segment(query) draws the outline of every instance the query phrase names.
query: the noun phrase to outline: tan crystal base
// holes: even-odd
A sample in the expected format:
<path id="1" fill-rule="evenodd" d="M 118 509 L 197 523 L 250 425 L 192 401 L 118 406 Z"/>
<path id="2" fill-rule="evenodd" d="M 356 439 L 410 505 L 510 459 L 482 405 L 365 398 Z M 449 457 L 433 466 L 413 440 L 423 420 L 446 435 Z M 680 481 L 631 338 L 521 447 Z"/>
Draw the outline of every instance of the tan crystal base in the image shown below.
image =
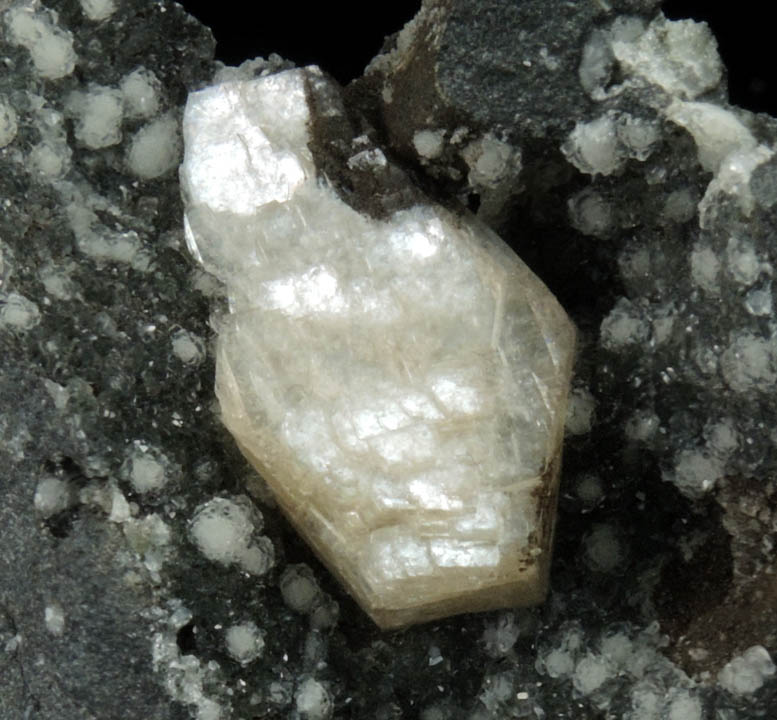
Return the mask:
<path id="1" fill-rule="evenodd" d="M 324 544 L 321 539 L 330 534 L 311 507 L 297 507 L 282 483 L 278 485 L 270 480 L 268 484 L 287 518 L 341 584 L 349 590 L 359 605 L 382 630 L 391 630 L 461 614 L 515 607 L 528 607 L 542 603 L 547 595 L 555 523 L 560 462 L 556 461 L 544 476 L 542 496 L 538 498 L 536 525 L 538 531 L 530 552 L 517 550 L 512 558 L 508 558 L 500 572 L 487 579 L 473 577 L 466 572 L 450 573 L 443 577 L 435 577 L 432 586 L 421 595 L 413 583 L 408 583 L 395 594 L 395 603 L 386 603 L 386 593 L 376 592 L 367 587 L 355 568 L 343 566 L 343 560 L 351 553 L 340 553 L 337 547 Z M 243 454 L 264 478 L 270 477 L 266 467 L 248 448 L 238 443 Z"/>

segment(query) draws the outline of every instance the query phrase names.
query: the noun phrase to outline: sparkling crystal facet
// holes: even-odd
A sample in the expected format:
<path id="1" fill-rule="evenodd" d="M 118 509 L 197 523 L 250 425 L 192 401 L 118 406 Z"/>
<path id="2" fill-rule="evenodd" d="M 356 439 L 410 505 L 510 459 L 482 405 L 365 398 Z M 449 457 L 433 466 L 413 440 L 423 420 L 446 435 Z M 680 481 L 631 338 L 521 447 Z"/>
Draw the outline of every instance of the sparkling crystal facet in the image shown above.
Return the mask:
<path id="1" fill-rule="evenodd" d="M 195 256 L 227 285 L 230 312 L 219 318 L 216 387 L 224 421 L 247 457 L 266 479 L 292 523 L 379 625 L 392 627 L 457 613 L 541 601 L 546 589 L 564 418 L 574 345 L 574 329 L 558 302 L 517 256 L 490 231 L 431 202 L 405 207 L 377 220 L 348 206 L 318 172 L 310 146 L 314 112 L 327 116 L 327 108 L 309 103 L 310 84 L 326 82 L 316 68 L 215 85 L 190 96 L 184 119 L 185 157 L 181 172 L 187 241 Z M 364 151 L 356 138 L 349 166 L 385 168 L 387 160 L 379 150 Z"/>

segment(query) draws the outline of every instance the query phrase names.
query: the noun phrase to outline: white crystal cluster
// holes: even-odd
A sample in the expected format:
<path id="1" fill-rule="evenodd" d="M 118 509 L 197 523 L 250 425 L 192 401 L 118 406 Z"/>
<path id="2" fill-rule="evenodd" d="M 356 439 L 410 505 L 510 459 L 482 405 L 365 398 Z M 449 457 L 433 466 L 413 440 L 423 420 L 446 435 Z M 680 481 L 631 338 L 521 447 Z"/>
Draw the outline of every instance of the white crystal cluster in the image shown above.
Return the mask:
<path id="1" fill-rule="evenodd" d="M 754 170 L 773 156 L 773 150 L 757 141 L 742 111 L 700 99 L 720 83 L 723 69 L 715 40 L 707 25 L 689 20 L 669 21 L 660 12 L 649 25 L 638 17 L 620 16 L 607 28 L 594 31 L 584 49 L 579 71 L 582 86 L 595 102 L 610 99 L 630 88 L 647 86 L 657 91 L 651 103 L 667 120 L 687 130 L 696 144 L 700 165 L 714 175 L 699 206 L 701 228 L 708 226 L 718 198 L 722 195 L 735 196 L 746 216 L 752 212 L 754 202 L 748 184 Z M 619 172 L 629 158 L 646 160 L 660 135 L 655 121 L 611 111 L 587 123 L 578 123 L 562 147 L 563 152 L 580 171 L 593 175 L 608 175 Z M 614 76 L 616 62 L 626 79 L 605 89 Z"/>
<path id="2" fill-rule="evenodd" d="M 655 720 L 659 718 L 670 720 L 701 720 L 705 717 L 702 697 L 694 681 L 662 654 L 665 641 L 656 623 L 637 632 L 635 628 L 622 624 L 606 627 L 601 632 L 591 633 L 576 623 L 567 623 L 558 630 L 552 642 L 538 648 L 535 666 L 539 673 L 555 680 L 566 680 L 571 682 L 578 697 L 587 697 L 601 711 L 630 720 Z M 616 698 L 624 692 L 624 683 L 628 683 L 626 695 L 629 699 L 628 710 L 622 712 L 612 711 L 617 704 Z"/>
<path id="3" fill-rule="evenodd" d="M 735 695 L 746 695 L 755 692 L 762 687 L 765 681 L 776 673 L 777 669 L 769 653 L 763 646 L 757 645 L 749 648 L 741 655 L 734 658 L 722 668 L 718 675 L 718 681 L 723 688 Z"/>
<path id="4" fill-rule="evenodd" d="M 396 211 L 386 220 L 376 220 L 352 210 L 317 173 L 311 150 L 309 87 L 326 82 L 316 68 L 215 85 L 190 96 L 184 119 L 185 157 L 181 172 L 187 242 L 197 258 L 227 285 L 230 312 L 218 320 L 217 389 L 224 420 L 243 451 L 267 480 L 289 518 L 378 623 L 392 626 L 464 611 L 539 601 L 544 595 L 561 444 L 575 330 L 558 303 L 531 271 L 493 234 L 430 203 Z"/>
<path id="5" fill-rule="evenodd" d="M 17 3 L 6 12 L 4 19 L 10 41 L 26 48 L 30 53 L 35 69 L 41 77 L 50 80 L 56 80 L 70 74 L 74 69 L 77 57 L 73 47 L 72 33 L 58 28 L 56 14 L 44 9 L 40 9 L 37 3 Z"/>
<path id="6" fill-rule="evenodd" d="M 660 286 L 663 268 L 671 254 L 648 246 L 645 233 L 639 233 L 618 252 L 621 276 L 629 288 L 600 323 L 600 348 L 624 356 L 650 345 L 674 358 L 660 374 L 662 383 L 669 385 L 678 369 L 703 394 L 717 382 L 725 389 L 730 403 L 740 397 L 769 397 L 775 382 L 776 339 L 774 331 L 761 326 L 773 313 L 773 264 L 765 244 L 746 225 L 758 206 L 752 184 L 758 170 L 773 163 L 774 149 L 764 139 L 753 114 L 721 102 L 717 95 L 724 69 L 709 27 L 689 20 L 672 21 L 659 14 L 648 24 L 639 18 L 622 16 L 590 33 L 579 68 L 580 81 L 592 100 L 603 103 L 597 118 L 577 124 L 560 148 L 580 171 L 596 177 L 617 177 L 631 160 L 659 162 L 662 175 L 670 164 L 651 155 L 668 139 L 661 135 L 654 113 L 676 132 L 685 132 L 694 143 L 697 165 L 708 175 L 697 189 L 690 180 L 665 195 L 660 221 L 671 226 L 695 220 L 699 227 L 687 249 L 689 296 L 700 298 L 698 307 L 724 307 L 729 314 L 739 302 L 750 317 L 693 326 L 688 320 L 697 311 L 673 292 L 645 290 L 648 280 Z M 743 419 L 734 420 L 723 410 L 673 451 L 661 475 L 694 500 L 718 487 L 722 479 L 743 471 L 735 467 L 758 431 L 744 429 Z M 625 227 L 612 193 L 602 192 L 605 184 L 598 182 L 577 194 L 569 203 L 571 224 L 586 234 L 606 239 Z M 624 426 L 628 440 L 655 446 L 666 431 L 656 416 L 636 418 Z M 610 101 L 637 89 L 646 108 L 630 107 L 629 114 L 611 106 Z M 725 209 L 729 203 L 740 212 L 743 225 L 729 228 Z M 767 190 L 758 202 L 769 207 L 773 191 Z M 647 183 L 656 170 L 646 166 Z M 753 473 L 748 460 L 744 472 Z M 687 328 L 681 339 L 678 328 Z"/>

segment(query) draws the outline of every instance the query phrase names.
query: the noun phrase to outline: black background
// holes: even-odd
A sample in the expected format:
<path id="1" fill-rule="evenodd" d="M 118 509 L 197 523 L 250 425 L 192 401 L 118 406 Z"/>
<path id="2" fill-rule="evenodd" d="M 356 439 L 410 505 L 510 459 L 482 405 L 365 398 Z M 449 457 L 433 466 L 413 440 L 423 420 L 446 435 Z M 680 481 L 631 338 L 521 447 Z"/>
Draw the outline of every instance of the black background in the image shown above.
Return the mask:
<path id="1" fill-rule="evenodd" d="M 358 2 L 277 2 L 233 0 L 212 1 L 189 0 L 182 3 L 187 10 L 212 29 L 218 42 L 217 58 L 228 64 L 238 64 L 244 60 L 276 53 L 299 64 L 317 63 L 343 83 L 361 74 L 364 67 L 381 47 L 384 37 L 398 31 L 415 13 L 420 6 L 420 0 L 380 0 L 374 3 Z M 771 19 L 773 3 L 762 0 L 742 0 L 733 3 L 714 0 L 668 0 L 664 5 L 664 14 L 673 19 L 689 17 L 708 22 L 718 40 L 721 55 L 728 70 L 731 101 L 745 108 L 777 116 L 777 41 Z"/>
<path id="2" fill-rule="evenodd" d="M 298 65 L 317 64 L 343 84 L 360 75 L 367 64 L 379 51 L 385 37 L 398 31 L 416 14 L 421 4 L 420 0 L 378 0 L 374 2 L 344 2 L 340 0 L 315 0 L 311 1 L 223 0 L 219 2 L 196 0 L 184 0 L 181 4 L 192 14 L 212 30 L 217 41 L 217 58 L 231 66 L 259 56 L 265 57 L 274 52 Z"/>

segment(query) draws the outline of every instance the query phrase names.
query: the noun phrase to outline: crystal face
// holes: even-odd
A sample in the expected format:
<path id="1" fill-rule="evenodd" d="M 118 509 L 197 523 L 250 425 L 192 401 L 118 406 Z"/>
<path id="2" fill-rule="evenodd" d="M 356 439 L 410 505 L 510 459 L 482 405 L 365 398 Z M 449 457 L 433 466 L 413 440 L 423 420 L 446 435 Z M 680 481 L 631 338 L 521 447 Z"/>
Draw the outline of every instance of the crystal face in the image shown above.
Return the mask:
<path id="1" fill-rule="evenodd" d="M 546 591 L 564 420 L 574 347 L 574 327 L 552 294 L 499 238 L 483 227 L 430 202 L 413 204 L 376 219 L 347 205 L 317 169 L 311 144 L 316 119 L 336 120 L 337 107 L 310 100 L 312 90 L 328 84 L 316 67 L 212 86 L 190 96 L 184 118 L 185 159 L 181 169 L 187 243 L 200 262 L 226 284 L 230 311 L 218 319 L 216 390 L 225 423 L 246 456 L 267 481 L 289 519 L 370 616 L 382 627 L 394 627 L 458 613 L 540 602 Z M 384 173 L 388 162 L 379 149 L 364 149 L 364 136 L 354 138 L 348 166 Z"/>

